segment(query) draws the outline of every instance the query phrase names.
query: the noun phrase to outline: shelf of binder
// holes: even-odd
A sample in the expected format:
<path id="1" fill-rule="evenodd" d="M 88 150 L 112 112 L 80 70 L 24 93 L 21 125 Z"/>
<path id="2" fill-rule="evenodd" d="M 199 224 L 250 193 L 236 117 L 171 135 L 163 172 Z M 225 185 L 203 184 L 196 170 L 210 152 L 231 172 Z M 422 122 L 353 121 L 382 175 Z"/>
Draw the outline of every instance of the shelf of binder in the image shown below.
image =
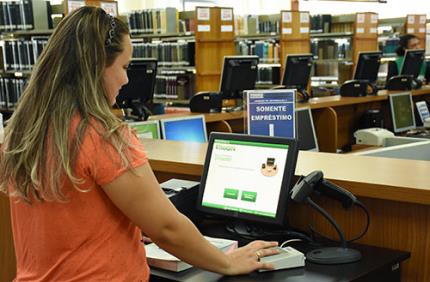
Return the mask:
<path id="1" fill-rule="evenodd" d="M 280 39 L 281 53 L 280 57 L 282 66 L 281 74 L 283 72 L 286 56 L 290 54 L 310 53 L 310 17 L 309 12 L 299 11 L 281 11 L 281 26 L 280 30 L 281 34 Z"/>
<path id="2" fill-rule="evenodd" d="M 156 58 L 158 61 L 158 66 L 165 67 L 186 67 L 194 65 L 194 41 L 187 41 L 181 40 L 173 42 L 156 41 L 152 42 L 145 42 L 134 39 L 132 40 L 133 50 L 133 58 Z"/>
<path id="3" fill-rule="evenodd" d="M 0 77 L 0 111 L 7 110 L 13 111 L 16 106 L 18 101 L 22 94 L 24 90 L 27 80 L 26 78 L 20 78 Z"/>
<path id="4" fill-rule="evenodd" d="M 353 25 L 353 32 L 352 53 L 352 57 L 354 66 L 358 57 L 359 52 L 366 51 L 378 51 L 378 35 L 377 31 L 378 23 L 378 13 L 365 12 L 367 13 L 355 13 L 355 21 Z"/>
<path id="5" fill-rule="evenodd" d="M 154 96 L 158 101 L 177 100 L 188 100 L 194 94 L 195 90 L 195 77 L 194 72 L 190 72 L 185 70 L 171 69 L 167 69 L 163 68 L 158 71 L 156 78 L 156 83 L 154 92 Z"/>
<path id="6" fill-rule="evenodd" d="M 0 45 L 2 53 L 3 65 L 0 67 L 6 72 L 19 72 L 24 73 L 31 70 L 34 64 L 41 53 L 43 48 L 47 45 L 48 40 L 48 36 L 32 36 L 31 39 L 20 38 L 8 39 L 0 40 Z"/>
<path id="7" fill-rule="evenodd" d="M 280 64 L 280 44 L 274 40 L 265 40 L 267 41 L 259 40 L 254 41 L 250 40 L 246 40 L 237 42 L 237 50 L 239 55 L 257 55 L 259 58 L 259 62 L 263 64 Z"/>
<path id="8" fill-rule="evenodd" d="M 224 56 L 235 55 L 234 28 L 234 16 L 232 8 L 210 7 L 197 7 L 195 12 L 196 18 L 196 36 L 195 55 L 196 77 L 196 92 L 205 91 L 218 91 L 220 80 Z"/>
<path id="9" fill-rule="evenodd" d="M 138 11 L 134 11 L 130 12 L 127 16 L 131 34 L 135 35 L 142 34 L 140 35 L 151 34 L 175 34 L 179 33 L 179 27 L 178 23 L 179 19 L 179 14 L 176 8 L 166 7 L 168 8 L 156 9 L 147 9 Z"/>
<path id="10" fill-rule="evenodd" d="M 273 14 L 271 15 L 240 15 L 235 17 L 235 32 L 237 36 L 243 36 L 259 34 L 272 34 L 272 36 L 276 35 L 279 31 L 280 19 L 280 14 Z"/>
<path id="11" fill-rule="evenodd" d="M 411 34 L 415 35 L 420 41 L 421 48 L 425 49 L 426 41 L 426 24 L 427 20 L 425 14 L 419 14 L 415 15 L 407 15 L 406 18 L 404 30 L 404 33 Z"/>

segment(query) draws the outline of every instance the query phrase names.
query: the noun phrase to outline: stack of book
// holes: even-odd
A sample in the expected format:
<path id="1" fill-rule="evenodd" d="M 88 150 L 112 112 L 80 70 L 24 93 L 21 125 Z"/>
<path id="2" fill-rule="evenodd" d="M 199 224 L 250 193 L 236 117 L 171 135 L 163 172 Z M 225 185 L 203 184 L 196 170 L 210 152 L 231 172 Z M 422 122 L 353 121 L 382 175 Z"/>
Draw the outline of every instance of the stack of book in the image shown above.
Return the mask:
<path id="1" fill-rule="evenodd" d="M 23 0 L 19 1 L 0 1 L 0 31 L 28 30 L 34 28 L 34 20 L 33 15 L 32 0 Z"/>
<path id="2" fill-rule="evenodd" d="M 280 83 L 280 67 L 268 66 L 260 65 L 258 68 L 256 85 L 257 84 L 262 84 L 279 85 Z"/>
<path id="3" fill-rule="evenodd" d="M 19 39 L 9 39 L 0 41 L 0 45 L 3 51 L 3 69 L 6 71 L 19 71 L 30 70 L 46 45 L 48 41 L 48 37 L 42 36 L 33 36 L 31 40 Z"/>
<path id="4" fill-rule="evenodd" d="M 153 243 L 145 246 L 148 264 L 152 267 L 178 272 L 188 269 L 192 267 L 192 265 L 182 261 L 174 256 L 159 248 L 156 244 Z M 238 245 L 237 241 L 219 238 L 205 237 L 210 243 L 222 251 L 227 252 L 236 248 Z"/>
<path id="5" fill-rule="evenodd" d="M 24 90 L 27 80 L 24 78 L 8 78 L 2 77 L 0 80 L 0 107 L 3 109 L 13 109 L 16 105 Z"/>
<path id="6" fill-rule="evenodd" d="M 163 9 L 149 9 L 137 11 L 133 11 L 127 16 L 131 34 L 136 34 L 173 33 L 179 33 L 178 18 L 178 12 L 176 8 L 167 7 Z"/>

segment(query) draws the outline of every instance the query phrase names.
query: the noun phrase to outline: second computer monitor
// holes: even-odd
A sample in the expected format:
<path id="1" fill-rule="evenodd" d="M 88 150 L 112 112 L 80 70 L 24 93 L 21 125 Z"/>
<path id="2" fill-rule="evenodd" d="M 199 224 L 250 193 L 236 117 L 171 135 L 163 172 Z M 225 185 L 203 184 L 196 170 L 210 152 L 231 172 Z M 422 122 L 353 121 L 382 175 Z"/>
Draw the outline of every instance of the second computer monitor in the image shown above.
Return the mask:
<path id="1" fill-rule="evenodd" d="M 398 133 L 399 132 L 403 132 L 412 129 L 416 127 L 414 112 L 412 101 L 411 92 L 406 92 L 404 93 L 390 94 L 389 97 L 390 103 L 391 113 L 393 124 L 393 128 L 394 132 Z"/>
<path id="2" fill-rule="evenodd" d="M 130 122 L 129 125 L 136 133 L 139 138 L 152 139 L 161 139 L 160 129 L 159 122 L 158 120 L 150 120 L 152 121 L 147 120 L 149 121 L 134 122 Z"/>
<path id="3" fill-rule="evenodd" d="M 313 54 L 295 54 L 293 55 L 287 55 L 286 59 L 285 68 L 282 81 L 282 85 L 286 86 L 288 88 L 294 88 L 302 90 L 307 88 L 310 77 L 313 61 Z"/>
<path id="4" fill-rule="evenodd" d="M 119 105 L 129 102 L 133 101 L 137 101 L 144 104 L 152 101 L 155 85 L 156 80 L 157 64 L 157 60 L 152 58 L 147 59 L 133 59 L 130 63 L 127 70 L 127 75 L 129 80 L 128 84 L 124 85 L 121 89 L 117 98 L 116 98 Z"/>
<path id="5" fill-rule="evenodd" d="M 402 75 L 409 75 L 413 77 L 413 78 L 417 78 L 420 72 L 425 56 L 425 50 L 421 49 L 416 49 L 418 50 L 406 50 L 403 62 L 400 73 Z"/>
<path id="6" fill-rule="evenodd" d="M 366 81 L 373 84 L 377 82 L 378 74 L 379 69 L 382 55 L 382 52 L 360 52 L 359 55 L 357 64 L 355 68 L 353 79 L 358 80 Z"/>
<path id="7" fill-rule="evenodd" d="M 255 89 L 255 85 L 257 77 L 259 57 L 257 56 L 225 56 L 224 59 L 221 78 L 219 91 L 223 96 L 223 98 L 242 98 L 241 94 L 245 90 L 251 90 Z"/>
<path id="8" fill-rule="evenodd" d="M 296 124 L 296 135 L 298 140 L 300 150 L 319 151 L 318 143 L 316 135 L 311 110 L 307 106 L 303 108 L 296 108 L 295 116 Z"/>
<path id="9" fill-rule="evenodd" d="M 193 115 L 191 116 L 185 116 L 172 118 L 162 119 L 160 120 L 163 136 L 165 140 L 185 141 L 203 143 L 207 142 L 207 134 L 205 120 L 204 115 Z"/>

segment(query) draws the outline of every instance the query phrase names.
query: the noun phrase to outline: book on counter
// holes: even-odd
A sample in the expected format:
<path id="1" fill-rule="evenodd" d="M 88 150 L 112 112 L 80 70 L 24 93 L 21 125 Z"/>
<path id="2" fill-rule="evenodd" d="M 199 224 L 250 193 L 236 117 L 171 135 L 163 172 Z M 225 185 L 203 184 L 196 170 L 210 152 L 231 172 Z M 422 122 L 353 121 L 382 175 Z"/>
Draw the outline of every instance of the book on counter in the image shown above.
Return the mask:
<path id="1" fill-rule="evenodd" d="M 192 265 L 182 261 L 169 253 L 158 247 L 154 242 L 145 246 L 147 259 L 149 266 L 163 269 L 171 271 L 178 272 L 188 269 L 192 267 Z M 221 238 L 216 238 L 204 236 L 208 241 L 222 251 L 226 252 L 237 248 L 238 242 L 234 240 L 225 239 Z"/>

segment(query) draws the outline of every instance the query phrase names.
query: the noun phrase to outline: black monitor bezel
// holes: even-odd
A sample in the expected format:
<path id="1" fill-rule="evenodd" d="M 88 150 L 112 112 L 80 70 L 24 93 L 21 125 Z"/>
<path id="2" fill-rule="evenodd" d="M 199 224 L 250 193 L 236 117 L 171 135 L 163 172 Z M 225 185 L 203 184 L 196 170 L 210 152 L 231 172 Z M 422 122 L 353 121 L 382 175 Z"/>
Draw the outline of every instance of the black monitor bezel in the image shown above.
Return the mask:
<path id="1" fill-rule="evenodd" d="M 237 55 L 235 56 L 224 56 L 222 68 L 222 72 L 220 78 L 219 89 L 219 93 L 221 93 L 225 99 L 232 98 L 242 98 L 240 97 L 236 97 L 234 94 L 230 93 L 224 93 L 225 91 L 227 78 L 229 65 L 229 61 L 236 60 L 255 60 L 257 61 L 256 68 L 256 72 L 254 84 L 254 89 L 257 80 L 258 72 L 259 57 L 255 55 Z M 244 89 L 241 91 L 248 90 L 254 90 L 252 89 Z"/>
<path id="2" fill-rule="evenodd" d="M 307 88 L 311 75 L 313 63 L 313 54 L 309 53 L 306 53 L 302 54 L 289 54 L 286 56 L 285 63 L 285 67 L 283 71 L 281 85 L 282 85 L 288 88 L 294 88 L 302 90 Z M 287 72 L 288 74 L 287 70 L 289 71 L 288 67 L 289 63 L 288 65 L 289 60 L 296 57 L 303 57 L 310 58 L 311 64 L 312 64 L 310 68 L 309 67 L 309 72 L 308 79 L 305 85 L 301 85 L 297 84 L 297 85 L 292 84 L 290 85 L 286 85 L 287 77 L 286 79 Z"/>
<path id="3" fill-rule="evenodd" d="M 304 149 L 307 151 L 312 151 L 319 152 L 318 138 L 317 137 L 315 127 L 313 120 L 312 112 L 310 107 L 305 107 L 297 108 L 296 106 L 295 110 L 295 114 L 299 115 L 299 112 L 304 112 L 306 111 L 310 119 L 310 124 L 312 129 L 313 135 L 313 140 L 315 145 L 314 148 L 310 149 Z M 299 135 L 299 126 L 300 122 L 298 118 L 295 117 L 296 125 L 296 137 L 299 141 L 299 151 L 302 144 L 301 139 Z"/>
<path id="4" fill-rule="evenodd" d="M 130 62 L 128 66 L 127 72 L 127 76 L 130 78 L 128 72 L 132 70 L 134 66 L 144 65 L 148 65 L 150 64 L 156 66 L 153 68 L 154 77 L 153 81 L 151 84 L 149 91 L 149 95 L 146 94 L 141 97 L 127 97 L 127 95 L 122 93 L 122 91 L 126 91 L 127 87 L 128 84 L 123 86 L 120 90 L 116 99 L 118 104 L 120 104 L 125 101 L 125 102 L 129 102 L 137 100 L 142 103 L 146 104 L 147 103 L 151 103 L 153 100 L 154 93 L 156 82 L 156 78 L 158 66 L 158 60 L 155 58 L 133 58 Z M 130 79 L 128 83 L 132 82 L 130 81 Z"/>
<path id="5" fill-rule="evenodd" d="M 204 168 L 202 174 L 200 187 L 197 200 L 197 209 L 205 213 L 232 218 L 245 221 L 249 221 L 273 225 L 284 226 L 287 220 L 286 215 L 292 180 L 295 174 L 295 170 L 298 156 L 298 144 L 296 140 L 291 138 L 274 137 L 251 135 L 227 133 L 216 133 L 214 132 L 210 134 L 207 152 L 205 159 Z M 262 216 L 257 216 L 250 214 L 205 207 L 202 203 L 210 158 L 212 154 L 214 143 L 214 141 L 219 139 L 224 140 L 233 140 L 255 142 L 260 142 L 278 144 L 284 144 L 289 146 L 285 166 L 285 173 L 281 184 L 283 188 L 281 191 L 278 201 L 278 206 L 275 218 L 271 218 Z"/>
<path id="6" fill-rule="evenodd" d="M 389 94 L 390 111 L 391 119 L 392 119 L 393 131 L 396 133 L 406 132 L 406 131 L 417 128 L 416 127 L 416 122 L 415 118 L 414 105 L 412 97 L 411 92 L 398 92 L 400 93 L 395 93 Z M 413 123 L 412 125 L 405 127 L 399 127 L 396 122 L 394 110 L 394 98 L 400 96 L 408 96 L 410 103 L 411 111 L 411 115 Z"/>
<path id="7" fill-rule="evenodd" d="M 406 62 L 409 57 L 408 55 L 417 53 L 421 54 L 423 60 L 419 66 L 418 70 L 417 71 L 417 75 L 412 75 L 415 80 L 419 75 L 421 70 L 422 64 L 425 60 L 425 49 L 408 49 L 406 50 L 405 51 L 404 57 L 400 70 L 400 75 L 409 75 L 411 74 L 405 74 L 404 71 L 404 67 Z M 415 54 L 414 56 L 416 56 Z"/>
<path id="8" fill-rule="evenodd" d="M 383 55 L 382 51 L 370 51 L 362 52 L 360 51 L 358 55 L 358 58 L 357 63 L 354 68 L 354 72 L 353 79 L 356 80 L 361 80 L 366 81 L 370 83 L 376 83 L 378 79 L 378 72 L 380 67 L 382 56 Z M 378 68 L 376 72 L 376 76 L 375 80 L 366 80 L 359 78 L 357 78 L 357 71 L 359 68 L 361 64 L 363 64 L 365 60 L 363 59 L 365 55 L 379 55 L 378 64 Z"/>

